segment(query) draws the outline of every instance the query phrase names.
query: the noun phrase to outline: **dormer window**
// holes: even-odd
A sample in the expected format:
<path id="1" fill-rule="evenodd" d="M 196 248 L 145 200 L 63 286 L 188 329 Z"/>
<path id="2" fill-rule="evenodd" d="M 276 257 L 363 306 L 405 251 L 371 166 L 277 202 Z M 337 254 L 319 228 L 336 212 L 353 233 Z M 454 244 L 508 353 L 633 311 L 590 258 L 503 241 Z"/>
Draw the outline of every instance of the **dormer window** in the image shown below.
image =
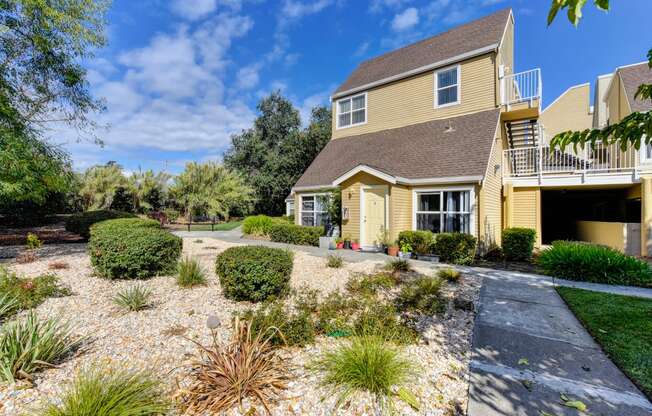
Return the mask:
<path id="1" fill-rule="evenodd" d="M 460 65 L 455 66 L 442 69 L 435 72 L 435 108 L 455 105 L 460 103 Z"/>
<path id="2" fill-rule="evenodd" d="M 366 123 L 367 114 L 367 93 L 361 94 L 337 101 L 337 128 L 342 128 L 349 127 Z"/>

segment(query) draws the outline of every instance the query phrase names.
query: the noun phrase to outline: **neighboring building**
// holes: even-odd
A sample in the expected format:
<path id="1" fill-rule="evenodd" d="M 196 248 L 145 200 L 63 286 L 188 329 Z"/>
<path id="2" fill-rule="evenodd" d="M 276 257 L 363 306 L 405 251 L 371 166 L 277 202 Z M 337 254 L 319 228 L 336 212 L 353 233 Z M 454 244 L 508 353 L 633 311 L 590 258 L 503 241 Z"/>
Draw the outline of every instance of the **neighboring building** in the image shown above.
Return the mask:
<path id="1" fill-rule="evenodd" d="M 607 124 L 607 102 L 606 104 L 607 91 L 612 79 L 613 74 L 606 74 L 598 76 L 594 88 L 594 108 L 592 126 L 594 128 L 604 128 Z"/>
<path id="2" fill-rule="evenodd" d="M 289 194 L 286 198 L 285 200 L 286 206 L 286 211 L 285 215 L 288 216 L 292 216 L 295 214 L 294 203 L 294 199 L 293 194 Z"/>
<path id="3" fill-rule="evenodd" d="M 569 88 L 554 101 L 543 110 L 539 118 L 539 122 L 546 134 L 546 137 L 550 138 L 559 133 L 571 130 L 578 131 L 592 128 L 594 116 L 590 101 L 590 83 L 580 84 Z"/>
<path id="4" fill-rule="evenodd" d="M 514 18 L 511 10 L 504 10 L 361 63 L 333 94 L 333 137 L 292 189 L 296 206 L 296 223 L 307 225 L 320 224 L 325 218 L 316 197 L 336 187 L 341 188 L 343 217 L 342 235 L 359 241 L 363 247 L 376 247 L 383 230 L 387 229 L 394 240 L 400 231 L 422 229 L 436 232 L 466 232 L 477 236 L 482 249 L 501 242 L 501 230 L 507 227 L 526 227 L 536 229 L 538 246 L 559 238 L 579 238 L 599 240 L 603 234 L 617 232 L 608 224 L 589 225 L 589 233 L 584 233 L 584 222 L 624 223 L 630 235 L 621 249 L 632 252 L 629 223 L 640 221 L 641 209 L 650 211 L 652 225 L 652 203 L 640 202 L 642 175 L 647 166 L 636 151 L 619 152 L 612 146 L 577 152 L 550 150 L 542 122 L 557 132 L 580 126 L 590 128 L 596 115 L 589 110 L 589 85 L 572 88 L 544 111 L 540 112 L 542 87 L 540 69 L 515 73 L 514 48 Z M 605 92 L 608 120 L 624 116 L 627 109 L 644 108 L 639 104 L 624 106 L 624 100 L 631 102 L 630 86 L 649 75 L 649 70 L 632 73 L 621 67 Z M 623 90 L 617 112 L 613 113 L 609 98 Z"/>

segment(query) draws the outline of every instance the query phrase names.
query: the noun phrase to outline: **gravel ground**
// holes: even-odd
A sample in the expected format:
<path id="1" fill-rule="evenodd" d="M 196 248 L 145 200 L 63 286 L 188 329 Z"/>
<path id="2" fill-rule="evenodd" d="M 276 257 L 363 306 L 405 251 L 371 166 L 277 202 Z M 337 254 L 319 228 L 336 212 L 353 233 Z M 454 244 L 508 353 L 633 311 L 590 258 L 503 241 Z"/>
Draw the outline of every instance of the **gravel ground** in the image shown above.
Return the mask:
<path id="1" fill-rule="evenodd" d="M 228 338 L 231 313 L 247 308 L 250 304 L 232 302 L 223 297 L 213 267 L 216 254 L 236 244 L 205 238 L 200 240 L 184 239 L 184 254 L 199 257 L 209 276 L 207 286 L 190 289 L 179 289 L 172 277 L 164 276 L 141 282 L 152 290 L 153 307 L 144 311 L 124 313 L 111 300 L 120 289 L 137 283 L 132 281 L 109 281 L 94 276 L 87 256 L 80 245 L 50 246 L 37 261 L 27 264 L 8 263 L 14 271 L 29 276 L 50 272 L 47 265 L 54 261 L 67 262 L 71 268 L 56 271 L 62 284 L 69 286 L 73 292 L 72 296 L 47 299 L 37 310 L 39 317 L 59 316 L 71 323 L 76 333 L 89 337 L 86 346 L 75 356 L 55 368 L 38 373 L 33 386 L 24 383 L 0 384 L 0 415 L 28 414 L 45 401 L 55 401 L 71 378 L 81 369 L 94 365 L 123 366 L 152 369 L 164 379 L 171 393 L 184 373 L 183 367 L 197 350 L 186 337 L 208 344 L 209 335 L 204 323 L 209 315 L 217 315 L 224 324 L 220 336 Z M 397 400 L 398 414 L 448 415 L 447 411 L 457 405 L 462 409 L 466 408 L 468 384 L 468 356 L 474 313 L 450 308 L 444 317 L 427 319 L 420 323 L 424 339 L 420 344 L 406 347 L 404 353 L 415 361 L 419 373 L 408 387 L 419 399 L 422 408 L 417 412 Z M 358 397 L 334 413 L 334 398 L 319 388 L 318 378 L 305 370 L 305 365 L 320 353 L 335 347 L 341 340 L 321 338 L 314 345 L 301 349 L 294 349 L 284 352 L 294 377 L 285 399 L 273 407 L 274 415 L 375 415 L 371 397 Z M 372 272 L 383 264 L 376 261 L 348 263 L 341 269 L 331 269 L 324 266 L 327 260 L 296 251 L 291 284 L 297 288 L 307 285 L 324 293 L 343 287 L 352 273 Z M 445 290 L 450 297 L 463 291 L 466 296 L 476 300 L 481 282 L 480 278 L 467 273 L 460 284 L 450 286 Z M 228 415 L 248 414 L 249 404 L 240 409 L 233 409 Z M 432 273 L 432 268 L 416 271 Z"/>

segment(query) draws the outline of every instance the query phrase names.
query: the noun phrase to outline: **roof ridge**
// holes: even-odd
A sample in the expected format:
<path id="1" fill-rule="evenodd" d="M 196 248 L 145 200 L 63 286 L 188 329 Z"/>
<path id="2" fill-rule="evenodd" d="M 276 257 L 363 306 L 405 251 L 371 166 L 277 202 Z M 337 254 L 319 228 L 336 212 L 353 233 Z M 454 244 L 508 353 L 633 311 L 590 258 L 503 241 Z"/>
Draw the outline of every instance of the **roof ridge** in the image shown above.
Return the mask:
<path id="1" fill-rule="evenodd" d="M 454 31 L 461 30 L 468 26 L 502 13 L 512 11 L 512 7 L 506 7 L 489 14 L 485 15 L 459 25 L 451 27 L 447 30 L 435 34 L 414 42 L 386 52 L 376 56 L 363 60 L 357 66 L 361 66 L 368 63 L 382 58 L 408 48 L 413 47 Z M 506 16 L 509 17 L 509 12 Z"/>

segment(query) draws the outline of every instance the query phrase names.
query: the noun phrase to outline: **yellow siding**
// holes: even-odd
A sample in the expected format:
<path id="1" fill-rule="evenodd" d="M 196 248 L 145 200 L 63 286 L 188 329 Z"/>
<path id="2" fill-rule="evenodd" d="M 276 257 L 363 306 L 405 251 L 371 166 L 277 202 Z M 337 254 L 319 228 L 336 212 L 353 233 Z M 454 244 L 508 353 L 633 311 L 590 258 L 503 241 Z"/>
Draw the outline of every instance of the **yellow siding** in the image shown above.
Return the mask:
<path id="1" fill-rule="evenodd" d="M 568 130 L 579 131 L 592 127 L 593 120 L 593 116 L 590 112 L 590 84 L 585 84 L 573 87 L 566 91 L 555 101 L 542 112 L 539 119 L 540 123 L 544 126 L 547 137 L 552 137 L 557 134 Z"/>
<path id="2" fill-rule="evenodd" d="M 461 63 L 461 104 L 438 109 L 434 109 L 434 70 L 402 80 L 375 88 L 368 91 L 367 114 L 367 123 L 363 125 L 340 129 L 336 129 L 336 100 L 333 100 L 333 139 L 399 127 L 444 118 L 496 108 L 494 54 L 490 53 Z"/>
<path id="3" fill-rule="evenodd" d="M 490 158 L 486 175 L 479 193 L 479 217 L 478 215 L 479 238 L 481 249 L 501 244 L 502 216 L 502 172 L 500 168 L 502 157 L 502 139 L 497 137 L 494 144 Z"/>
<path id="4" fill-rule="evenodd" d="M 509 215 L 511 223 L 506 224 L 506 227 L 517 227 L 530 228 L 536 230 L 537 236 L 537 246 L 541 246 L 541 193 L 539 188 L 514 188 L 512 192 L 512 198 L 510 206 L 512 211 Z"/>
<path id="5" fill-rule="evenodd" d="M 390 192 L 390 224 L 391 240 L 397 240 L 399 232 L 412 229 L 412 192 L 410 188 L 398 185 L 392 185 Z"/>
<path id="6" fill-rule="evenodd" d="M 498 55 L 497 60 L 498 64 L 504 66 L 505 75 L 514 73 L 514 27 L 511 18 L 507 25 L 503 40 L 501 46 L 498 51 Z M 500 104 L 499 100 L 500 88 L 498 80 L 499 73 L 498 72 L 498 65 L 496 65 L 496 77 L 495 84 L 496 88 L 495 92 L 496 100 L 496 105 Z"/>
<path id="7" fill-rule="evenodd" d="M 631 113 L 631 111 L 619 73 L 616 73 L 613 78 L 612 82 L 613 84 L 610 89 L 607 97 L 608 119 L 609 123 L 616 123 L 618 122 Z"/>

